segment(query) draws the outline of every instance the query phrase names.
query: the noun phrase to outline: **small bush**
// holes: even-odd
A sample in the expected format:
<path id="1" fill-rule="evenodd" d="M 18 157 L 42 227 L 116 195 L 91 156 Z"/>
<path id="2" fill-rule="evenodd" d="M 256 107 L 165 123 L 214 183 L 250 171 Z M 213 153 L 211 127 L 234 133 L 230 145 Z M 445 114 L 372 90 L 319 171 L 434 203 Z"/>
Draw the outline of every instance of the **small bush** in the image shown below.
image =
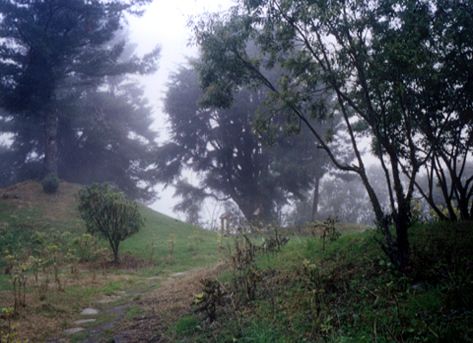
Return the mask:
<path id="1" fill-rule="evenodd" d="M 106 184 L 96 184 L 79 191 L 79 211 L 83 220 L 85 221 L 88 232 L 94 235 L 99 234 L 109 242 L 114 256 L 114 262 L 119 264 L 119 246 L 122 241 L 138 231 L 143 225 L 143 219 L 139 210 L 137 203 L 127 199 L 123 193 Z"/>
<path id="2" fill-rule="evenodd" d="M 56 193 L 59 187 L 59 179 L 56 175 L 52 174 L 48 174 L 42 181 L 42 187 L 44 192 L 48 194 L 52 194 Z"/>

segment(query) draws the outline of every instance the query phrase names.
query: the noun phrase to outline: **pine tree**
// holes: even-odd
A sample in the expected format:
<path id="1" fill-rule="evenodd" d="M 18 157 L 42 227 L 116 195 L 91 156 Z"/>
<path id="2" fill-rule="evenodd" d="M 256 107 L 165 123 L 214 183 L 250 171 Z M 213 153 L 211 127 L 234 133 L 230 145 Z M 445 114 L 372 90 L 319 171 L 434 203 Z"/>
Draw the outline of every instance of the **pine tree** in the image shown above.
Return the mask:
<path id="1" fill-rule="evenodd" d="M 124 14 L 129 13 L 140 14 L 140 10 L 147 0 L 137 0 L 105 2 L 97 0 L 55 0 L 47 1 L 25 0 L 0 1 L 0 104 L 12 117 L 11 128 L 15 134 L 22 133 L 22 142 L 18 142 L 23 150 L 33 155 L 44 154 L 43 163 L 43 173 L 58 176 L 58 142 L 62 134 L 62 122 L 72 113 L 67 111 L 67 105 L 88 90 L 102 86 L 110 77 L 134 73 L 147 73 L 155 70 L 158 51 L 156 50 L 140 59 L 135 56 L 122 60 L 125 42 L 116 40 L 125 23 Z M 40 128 L 44 137 L 29 142 L 24 138 Z"/>

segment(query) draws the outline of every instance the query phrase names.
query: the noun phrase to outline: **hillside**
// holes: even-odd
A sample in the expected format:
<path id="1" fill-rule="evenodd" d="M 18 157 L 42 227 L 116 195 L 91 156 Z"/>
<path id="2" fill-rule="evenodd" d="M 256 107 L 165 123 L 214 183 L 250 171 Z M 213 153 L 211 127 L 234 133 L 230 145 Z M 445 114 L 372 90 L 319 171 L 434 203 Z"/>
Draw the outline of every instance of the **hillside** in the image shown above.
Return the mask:
<path id="1" fill-rule="evenodd" d="M 26 306 L 14 320 L 18 337 L 32 341 L 99 342 L 119 341 L 128 342 L 319 342 L 473 342 L 473 263 L 473 226 L 471 222 L 448 223 L 444 222 L 418 223 L 410 230 L 411 265 L 404 274 L 399 273 L 387 259 L 379 244 L 381 238 L 377 231 L 347 224 L 336 224 L 323 234 L 308 226 L 305 231 L 282 230 L 287 239 L 275 233 L 224 240 L 216 234 L 202 230 L 142 207 L 146 223 L 141 231 L 124 242 L 122 247 L 123 263 L 118 267 L 106 263 L 107 255 L 96 261 L 76 264 L 72 262 L 62 263 L 58 273 L 61 284 L 55 285 L 52 272 L 44 274 L 35 281 L 34 270 L 27 272 Z M 39 231 L 54 239 L 60 231 L 61 244 L 67 244 L 86 231 L 76 211 L 76 197 L 79 186 L 64 183 L 56 196 L 43 195 L 40 186 L 32 181 L 0 191 L 0 248 L 23 246 Z M 1 275 L 0 280 L 0 309 L 12 305 L 12 275 Z M 83 315 L 84 310 L 95 310 L 94 315 Z M 0 335 L 6 328 L 0 317 Z M 45 265 L 47 271 L 58 262 Z"/>
<path id="2" fill-rule="evenodd" d="M 457 223 L 425 223 L 415 225 L 411 230 L 411 268 L 404 274 L 399 273 L 387 259 L 379 244 L 380 237 L 375 230 L 344 233 L 323 245 L 321 238 L 306 236 L 291 236 L 289 242 L 278 251 L 252 253 L 247 244 L 240 249 L 239 255 L 249 257 L 236 262 L 209 287 L 203 289 L 203 301 L 199 312 L 189 312 L 177 321 L 174 328 L 176 342 L 258 342 L 262 343 L 327 342 L 473 342 L 473 229 L 473 222 Z"/>
<path id="3" fill-rule="evenodd" d="M 12 239 L 17 241 L 30 235 L 32 231 L 43 231 L 47 232 L 54 229 L 78 234 L 85 233 L 85 227 L 79 215 L 77 208 L 77 194 L 80 189 L 79 185 L 61 182 L 60 188 L 57 194 L 51 195 L 45 194 L 38 182 L 26 181 L 4 189 L 0 189 L 0 229 L 15 233 L 17 237 Z M 138 258 L 147 259 L 151 258 L 157 262 L 168 253 L 168 246 L 172 240 L 177 258 L 186 262 L 180 267 L 187 268 L 215 261 L 215 255 L 213 250 L 212 254 L 196 254 L 197 245 L 204 251 L 215 249 L 216 243 L 216 233 L 209 232 L 157 212 L 142 205 L 141 210 L 145 220 L 145 224 L 142 230 L 122 243 L 122 252 L 130 254 Z"/>
<path id="4" fill-rule="evenodd" d="M 145 294 L 160 287 L 162 282 L 173 275 L 184 275 L 186 271 L 212 266 L 220 259 L 219 246 L 221 242 L 216 233 L 197 228 L 152 210 L 144 206 L 140 206 L 145 222 L 144 226 L 139 232 L 122 242 L 120 249 L 122 263 L 118 267 L 110 264 L 110 251 L 106 242 L 100 241 L 88 248 L 93 255 L 98 251 L 105 252 L 89 262 L 80 262 L 77 257 L 71 257 L 69 251 L 78 247 L 77 242 L 82 242 L 86 230 L 77 210 L 77 194 L 80 189 L 78 185 L 62 182 L 58 193 L 51 196 L 43 193 L 40 183 L 28 181 L 0 190 L 0 297 L 0 336 L 7 330 L 1 316 L 2 308 L 13 306 L 13 293 L 14 275 L 3 273 L 8 267 L 8 259 L 13 257 L 28 266 L 26 274 L 26 306 L 14 320 L 18 337 L 32 341 L 43 341 L 52 337 L 81 338 L 96 341 L 96 337 L 107 337 L 111 331 L 105 329 L 125 320 L 130 320 L 142 313 L 136 302 L 141 294 Z M 80 333 L 71 335 L 67 329 L 73 326 L 81 310 L 89 306 L 99 309 L 100 314 L 90 324 L 81 324 Z"/>

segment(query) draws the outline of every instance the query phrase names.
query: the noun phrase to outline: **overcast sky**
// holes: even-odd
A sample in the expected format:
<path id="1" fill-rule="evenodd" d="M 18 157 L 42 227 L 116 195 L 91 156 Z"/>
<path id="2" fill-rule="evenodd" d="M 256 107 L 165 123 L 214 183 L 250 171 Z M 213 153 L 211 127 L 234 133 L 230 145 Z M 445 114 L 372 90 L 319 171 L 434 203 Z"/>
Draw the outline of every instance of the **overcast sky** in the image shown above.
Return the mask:
<path id="1" fill-rule="evenodd" d="M 192 32 L 187 25 L 190 18 L 203 13 L 225 10 L 232 4 L 232 0 L 155 0 L 149 6 L 143 16 L 130 19 L 130 40 L 138 45 L 137 52 L 142 54 L 150 51 L 158 44 L 161 48 L 161 56 L 159 62 L 159 69 L 155 74 L 143 78 L 146 94 L 154 110 L 154 128 L 160 133 L 160 142 L 166 138 L 166 117 L 162 109 L 162 101 L 166 88 L 167 79 L 172 72 L 176 71 L 179 65 L 186 63 L 187 58 L 196 55 L 197 49 L 189 45 Z M 163 190 L 159 189 L 160 199 L 151 206 L 156 210 L 175 217 L 178 215 L 172 212 L 172 208 L 176 202 L 172 197 L 172 189 Z"/>

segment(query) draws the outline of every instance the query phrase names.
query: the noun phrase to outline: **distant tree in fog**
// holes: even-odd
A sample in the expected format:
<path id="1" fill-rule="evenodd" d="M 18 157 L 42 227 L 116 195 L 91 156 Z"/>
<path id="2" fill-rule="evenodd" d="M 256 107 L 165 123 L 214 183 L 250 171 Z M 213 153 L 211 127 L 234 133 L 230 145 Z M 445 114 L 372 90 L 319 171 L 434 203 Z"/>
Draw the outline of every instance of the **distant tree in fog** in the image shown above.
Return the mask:
<path id="1" fill-rule="evenodd" d="M 206 106 L 202 102 L 202 95 L 196 71 L 193 67 L 183 68 L 171 78 L 165 102 L 165 110 L 169 116 L 171 134 L 169 142 L 162 146 L 158 155 L 158 172 L 162 181 L 168 183 L 174 183 L 182 200 L 177 209 L 184 211 L 195 203 L 209 197 L 219 200 L 233 200 L 249 222 L 275 222 L 277 209 L 287 202 L 288 198 L 302 198 L 308 189 L 312 189 L 324 173 L 325 158 L 312 140 L 307 139 L 307 130 L 298 135 L 275 131 L 271 133 L 271 137 L 262 137 L 258 132 L 258 117 L 269 110 L 266 105 L 267 93 L 260 89 L 244 88 L 239 90 L 231 107 Z M 196 174 L 200 184 L 191 184 L 185 181 L 184 170 L 190 170 Z"/>
<path id="2" fill-rule="evenodd" d="M 376 224 L 376 218 L 371 206 L 369 197 L 363 184 L 356 175 L 344 173 L 331 169 L 321 181 L 319 199 L 320 197 L 319 210 L 319 215 L 322 220 L 330 216 L 335 217 L 342 222 L 372 225 Z M 289 224 L 299 226 L 311 221 L 310 208 L 311 210 L 311 203 L 306 201 L 296 201 L 288 217 Z M 384 181 L 383 172 L 380 167 L 370 166 L 367 171 L 373 183 L 373 186 L 379 197 L 384 207 L 388 206 L 388 191 Z"/>

